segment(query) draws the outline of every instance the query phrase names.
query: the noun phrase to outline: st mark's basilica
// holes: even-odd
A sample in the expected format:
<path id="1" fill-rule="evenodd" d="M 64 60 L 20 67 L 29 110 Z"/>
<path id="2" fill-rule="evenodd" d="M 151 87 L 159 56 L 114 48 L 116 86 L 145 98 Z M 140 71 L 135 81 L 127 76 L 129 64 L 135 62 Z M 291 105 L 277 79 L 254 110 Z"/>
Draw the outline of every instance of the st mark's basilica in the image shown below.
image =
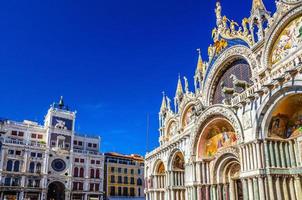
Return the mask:
<path id="1" fill-rule="evenodd" d="M 146 187 L 145 191 L 147 200 L 223 200 L 242 199 L 255 200 L 260 199 L 279 200 L 283 199 L 298 200 L 302 199 L 302 0 L 276 0 L 276 13 L 268 12 L 262 0 L 238 1 L 238 3 L 251 3 L 251 12 L 247 11 L 248 17 L 239 22 L 235 22 L 224 15 L 220 2 L 216 2 L 216 26 L 212 31 L 213 42 L 208 46 L 208 58 L 203 61 L 200 53 L 194 78 L 195 91 L 189 91 L 188 79 L 179 77 L 174 102 L 173 109 L 169 97 L 164 94 L 159 114 L 160 128 L 159 147 L 146 154 L 145 175 Z"/>

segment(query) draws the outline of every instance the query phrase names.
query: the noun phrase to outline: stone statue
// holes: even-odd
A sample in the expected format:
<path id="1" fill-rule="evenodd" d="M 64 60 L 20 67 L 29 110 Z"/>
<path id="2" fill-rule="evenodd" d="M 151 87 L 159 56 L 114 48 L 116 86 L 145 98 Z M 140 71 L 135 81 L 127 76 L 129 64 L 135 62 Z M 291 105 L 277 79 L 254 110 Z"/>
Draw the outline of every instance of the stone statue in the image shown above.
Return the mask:
<path id="1" fill-rule="evenodd" d="M 221 9 L 222 11 L 221 5 L 219 1 L 216 2 L 216 7 L 215 12 L 216 14 L 217 26 L 219 26 L 221 22 L 221 17 L 222 19 L 221 14 Z"/>
<path id="2" fill-rule="evenodd" d="M 189 91 L 189 87 L 187 78 L 184 76 L 185 86 L 185 92 L 188 93 Z"/>
<path id="3" fill-rule="evenodd" d="M 168 97 L 166 97 L 167 105 L 168 110 L 170 111 L 171 109 L 171 99 Z"/>

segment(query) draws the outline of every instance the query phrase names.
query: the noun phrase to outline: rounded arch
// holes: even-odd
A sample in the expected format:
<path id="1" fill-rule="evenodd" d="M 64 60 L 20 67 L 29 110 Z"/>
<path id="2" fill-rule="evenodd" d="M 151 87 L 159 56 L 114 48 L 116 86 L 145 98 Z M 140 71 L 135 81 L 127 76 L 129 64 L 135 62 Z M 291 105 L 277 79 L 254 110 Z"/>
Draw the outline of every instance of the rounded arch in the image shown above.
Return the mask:
<path id="1" fill-rule="evenodd" d="M 295 7 L 291 10 L 286 13 L 288 14 L 286 14 L 279 19 L 278 19 L 276 24 L 275 22 L 271 28 L 270 27 L 270 31 L 268 34 L 268 38 L 267 36 L 266 42 L 264 46 L 264 53 L 262 61 L 262 65 L 267 67 L 263 70 L 263 71 L 267 69 L 267 68 L 272 69 L 273 63 L 272 65 L 271 58 L 272 50 L 273 50 L 275 43 L 278 39 L 280 35 L 289 24 L 299 17 L 301 17 L 302 15 L 302 7 L 300 6 L 296 6 L 298 7 Z"/>
<path id="2" fill-rule="evenodd" d="M 48 184 L 48 187 L 47 200 L 55 199 L 58 200 L 65 200 L 65 187 L 64 183 L 63 183 L 59 181 L 53 181 Z"/>
<path id="3" fill-rule="evenodd" d="M 173 169 L 174 171 L 175 167 L 180 168 L 178 169 L 184 170 L 185 160 L 185 156 L 183 152 L 179 149 L 174 149 L 170 154 L 170 156 L 168 162 L 168 170 L 172 171 Z"/>
<path id="4" fill-rule="evenodd" d="M 203 158 L 207 158 L 212 157 L 216 155 L 220 149 L 225 148 L 236 145 L 238 140 L 235 132 L 233 127 L 229 121 L 225 118 L 220 116 L 217 116 L 212 119 L 208 121 L 208 122 L 203 128 L 199 137 L 197 146 L 197 150 L 196 155 L 197 155 L 197 159 Z"/>
<path id="5" fill-rule="evenodd" d="M 218 81 L 227 70 L 227 69 L 231 67 L 229 66 L 236 61 L 240 60 L 246 62 L 249 67 L 250 71 L 250 75 L 249 78 L 254 77 L 256 77 L 255 70 L 254 70 L 258 65 L 256 60 L 253 56 L 253 54 L 251 50 L 247 47 L 242 45 L 235 45 L 226 50 L 219 56 L 215 62 L 211 67 L 207 69 L 205 81 L 204 85 L 204 89 L 206 100 L 206 104 L 208 105 L 212 105 L 211 101 L 212 103 L 213 94 L 216 88 L 217 84 Z"/>
<path id="6" fill-rule="evenodd" d="M 261 107 L 258 115 L 260 116 L 256 132 L 258 138 L 265 138 L 270 137 L 270 134 L 274 134 L 272 131 L 273 126 L 279 130 L 276 131 L 280 132 L 284 131 L 284 139 L 286 135 L 287 136 L 291 136 L 292 132 L 288 132 L 287 128 L 292 128 L 290 124 L 288 124 L 290 121 L 285 122 L 286 118 L 291 116 L 285 116 L 288 114 L 293 115 L 293 111 L 299 112 L 302 104 L 298 105 L 299 103 L 295 105 L 293 104 L 292 100 L 295 100 L 296 97 L 298 97 L 298 102 L 301 97 L 301 104 L 302 102 L 302 86 L 298 86 L 292 86 L 284 87 L 274 92 L 271 97 L 264 102 L 262 107 Z M 288 108 L 284 109 L 284 104 Z M 291 108 L 295 108 L 294 111 Z M 275 120 L 277 121 L 272 121 Z M 302 124 L 302 119 L 301 122 Z"/>
<path id="7" fill-rule="evenodd" d="M 169 139 L 169 137 L 174 136 L 172 135 L 176 135 L 178 127 L 178 124 L 176 119 L 174 118 L 172 118 L 168 120 L 167 123 L 167 127 L 165 133 L 166 138 Z"/>
<path id="8" fill-rule="evenodd" d="M 185 128 L 192 120 L 192 117 L 194 112 L 195 102 L 191 101 L 184 107 L 184 108 L 182 112 L 181 113 L 180 122 L 181 128 Z"/>
<path id="9" fill-rule="evenodd" d="M 165 173 L 167 168 L 166 167 L 164 163 L 161 159 L 158 159 L 155 163 L 153 169 L 153 175 L 159 174 L 163 174 Z"/>
<path id="10" fill-rule="evenodd" d="M 214 171 L 217 173 L 213 173 L 212 180 L 212 182 L 215 184 L 224 183 L 228 183 L 232 180 L 230 179 L 239 179 L 240 173 L 240 163 L 238 155 L 235 154 L 231 152 L 229 152 L 219 156 L 216 160 L 213 166 L 213 171 Z"/>
<path id="11" fill-rule="evenodd" d="M 197 152 L 198 142 L 203 129 L 208 123 L 210 121 L 215 118 L 225 118 L 232 126 L 237 135 L 237 138 L 238 142 L 236 143 L 240 143 L 244 141 L 244 134 L 241 123 L 236 114 L 231 109 L 221 105 L 213 105 L 204 110 L 197 120 L 196 124 L 191 140 L 191 144 L 190 155 L 191 155 L 196 158 Z"/>

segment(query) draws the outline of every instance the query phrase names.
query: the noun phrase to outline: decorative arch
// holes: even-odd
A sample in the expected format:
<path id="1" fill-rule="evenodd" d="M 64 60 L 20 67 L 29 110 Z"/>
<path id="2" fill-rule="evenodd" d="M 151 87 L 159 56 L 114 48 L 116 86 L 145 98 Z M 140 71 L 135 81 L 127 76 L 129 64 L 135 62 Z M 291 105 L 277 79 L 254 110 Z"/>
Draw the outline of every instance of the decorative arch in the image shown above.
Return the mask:
<path id="1" fill-rule="evenodd" d="M 274 64 L 280 63 L 278 62 L 282 60 L 282 59 L 275 63 L 273 63 L 271 57 L 275 47 L 276 43 L 280 42 L 280 38 L 281 39 L 281 43 L 286 43 L 286 39 L 285 37 L 281 38 L 286 30 L 291 24 L 293 22 L 297 19 L 302 17 L 302 8 L 301 6 L 297 6 L 291 10 L 285 15 L 276 21 L 279 21 L 273 25 L 270 29 L 271 30 L 268 35 L 264 48 L 264 55 L 262 61 L 263 65 L 267 68 L 272 69 Z"/>
<path id="2" fill-rule="evenodd" d="M 170 170 L 171 171 L 176 169 L 177 167 L 178 169 L 179 170 L 184 170 L 185 160 L 185 156 L 183 152 L 179 149 L 174 149 L 171 153 L 169 158 L 168 165 L 168 170 Z"/>
<path id="3" fill-rule="evenodd" d="M 290 87 L 285 87 L 275 92 L 263 105 L 260 109 L 260 118 L 258 124 L 257 131 L 257 136 L 261 138 L 274 137 L 284 139 L 290 138 L 302 134 L 302 86 L 288 86 Z"/>
<path id="4" fill-rule="evenodd" d="M 198 154 L 197 155 L 198 145 L 199 139 L 202 133 L 202 131 L 208 123 L 212 120 L 216 118 L 223 118 L 229 122 L 232 126 L 237 135 L 237 144 L 243 142 L 244 140 L 244 134 L 241 123 L 236 114 L 236 113 L 229 108 L 219 105 L 209 106 L 206 110 L 204 110 L 197 120 L 196 124 L 191 140 L 191 147 L 190 151 L 192 155 L 196 157 Z"/>
<path id="5" fill-rule="evenodd" d="M 166 167 L 164 164 L 164 162 L 162 160 L 158 159 L 155 163 L 153 169 L 153 174 L 163 174 L 165 173 L 167 168 Z"/>
<path id="6" fill-rule="evenodd" d="M 167 122 L 167 126 L 166 133 L 165 135 L 167 139 L 168 139 L 174 135 L 176 135 L 178 127 L 178 124 L 176 119 L 173 118 L 171 119 Z"/>
<path id="7" fill-rule="evenodd" d="M 184 109 L 181 115 L 181 118 L 180 123 L 182 128 L 184 128 L 188 125 L 193 121 L 194 109 L 195 109 L 194 106 L 195 106 L 194 102 L 191 102 L 187 104 Z"/>
<path id="8" fill-rule="evenodd" d="M 228 183 L 232 180 L 230 179 L 239 179 L 240 173 L 240 165 L 239 156 L 235 154 L 237 153 L 232 152 L 228 152 L 221 155 L 216 159 L 214 164 L 213 167 L 213 171 L 217 173 L 213 173 L 213 175 L 212 180 L 214 184 L 223 183 Z"/>
<path id="9" fill-rule="evenodd" d="M 202 129 L 200 136 L 198 140 L 197 153 L 198 158 L 208 158 L 212 157 L 216 155 L 220 149 L 225 149 L 225 148 L 233 146 L 237 144 L 237 136 L 234 130 L 234 129 L 230 123 L 226 118 L 217 116 L 209 121 L 206 126 Z"/>
<path id="10" fill-rule="evenodd" d="M 55 199 L 58 200 L 64 200 L 65 198 L 65 187 L 64 183 L 63 183 L 59 181 L 53 181 L 48 184 L 47 200 Z"/>
<path id="11" fill-rule="evenodd" d="M 207 105 L 211 105 L 212 103 L 213 95 L 219 81 L 219 80 L 232 64 L 233 63 L 239 60 L 240 61 L 244 62 L 250 67 L 248 67 L 250 72 L 249 77 L 249 78 L 254 77 L 256 77 L 255 70 L 254 70 L 258 65 L 256 60 L 253 55 L 252 51 L 247 47 L 242 45 L 237 45 L 231 47 L 223 52 L 217 59 L 213 65 L 207 69 L 206 78 L 205 76 L 204 90 L 206 99 L 206 103 Z M 251 81 L 249 80 L 245 80 L 249 82 Z"/>

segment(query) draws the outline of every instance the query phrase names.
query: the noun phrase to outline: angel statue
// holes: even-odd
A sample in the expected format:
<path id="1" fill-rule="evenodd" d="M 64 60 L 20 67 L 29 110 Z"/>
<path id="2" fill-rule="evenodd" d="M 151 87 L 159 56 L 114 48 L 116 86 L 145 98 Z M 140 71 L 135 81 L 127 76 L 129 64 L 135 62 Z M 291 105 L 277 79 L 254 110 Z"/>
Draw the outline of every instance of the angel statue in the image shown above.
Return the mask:
<path id="1" fill-rule="evenodd" d="M 238 23 L 233 20 L 231 20 L 230 25 L 231 32 L 234 33 L 236 32 L 235 27 L 235 26 L 239 26 Z"/>
<path id="2" fill-rule="evenodd" d="M 210 44 L 210 46 L 208 48 L 208 55 L 211 61 L 212 57 L 213 59 L 215 49 L 214 48 L 212 44 Z"/>
<path id="3" fill-rule="evenodd" d="M 215 27 L 212 31 L 212 37 L 214 42 L 216 42 L 217 41 L 219 37 L 218 31 Z"/>
<path id="4" fill-rule="evenodd" d="M 221 22 L 221 17 L 222 19 L 221 14 L 221 9 L 222 11 L 221 5 L 219 1 L 216 2 L 216 7 L 215 12 L 216 14 L 217 26 L 219 26 Z"/>
<path id="5" fill-rule="evenodd" d="M 242 21 L 243 34 L 246 35 L 248 34 L 248 30 L 247 25 L 249 22 L 248 18 L 244 18 Z"/>

